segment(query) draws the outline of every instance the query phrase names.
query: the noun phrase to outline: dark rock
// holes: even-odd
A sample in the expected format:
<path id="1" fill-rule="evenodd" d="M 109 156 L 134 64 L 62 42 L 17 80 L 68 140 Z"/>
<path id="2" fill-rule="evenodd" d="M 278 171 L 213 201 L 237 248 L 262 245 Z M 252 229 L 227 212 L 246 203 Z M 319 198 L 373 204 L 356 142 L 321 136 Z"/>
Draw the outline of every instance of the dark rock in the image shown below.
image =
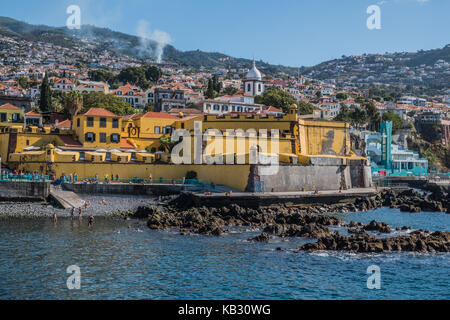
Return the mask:
<path id="1" fill-rule="evenodd" d="M 262 234 L 253 238 L 248 239 L 248 241 L 253 242 L 261 242 L 268 243 L 270 239 L 270 236 L 266 233 L 262 233 Z"/>
<path id="2" fill-rule="evenodd" d="M 377 222 L 373 220 L 367 225 L 363 227 L 363 230 L 370 231 L 377 231 L 381 233 L 390 233 L 392 232 L 387 223 L 381 222 Z"/>

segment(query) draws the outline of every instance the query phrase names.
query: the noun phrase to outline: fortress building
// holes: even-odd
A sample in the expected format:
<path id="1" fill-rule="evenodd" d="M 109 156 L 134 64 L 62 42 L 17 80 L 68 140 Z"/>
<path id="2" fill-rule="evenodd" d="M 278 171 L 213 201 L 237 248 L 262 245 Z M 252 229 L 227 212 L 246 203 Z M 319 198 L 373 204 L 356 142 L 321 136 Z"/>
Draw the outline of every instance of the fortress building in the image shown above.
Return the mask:
<path id="1" fill-rule="evenodd" d="M 352 153 L 350 147 L 350 124 L 340 122 L 299 119 L 297 106 L 293 104 L 287 114 L 263 114 L 185 115 L 181 112 L 177 115 L 155 112 L 120 117 L 104 109 L 96 108 L 74 117 L 72 125 L 63 130 L 57 127 L 43 127 L 20 125 L 0 127 L 0 152 L 3 165 L 11 169 L 40 173 L 59 177 L 76 173 L 80 180 L 86 180 L 95 176 L 118 175 L 122 179 L 147 178 L 151 175 L 155 179 L 182 179 L 189 172 L 196 172 L 199 179 L 230 187 L 236 190 L 255 192 L 270 191 L 335 190 L 371 186 L 371 171 L 366 159 Z M 186 134 L 179 142 L 170 141 L 174 132 Z M 173 155 L 180 155 L 184 161 L 175 164 Z M 172 151 L 182 145 L 187 147 L 177 154 Z M 276 159 L 275 171 L 266 170 L 273 165 L 272 159 Z M 204 153 L 198 158 L 196 152 L 199 148 Z M 206 157 L 211 157 L 214 161 L 208 162 Z"/>

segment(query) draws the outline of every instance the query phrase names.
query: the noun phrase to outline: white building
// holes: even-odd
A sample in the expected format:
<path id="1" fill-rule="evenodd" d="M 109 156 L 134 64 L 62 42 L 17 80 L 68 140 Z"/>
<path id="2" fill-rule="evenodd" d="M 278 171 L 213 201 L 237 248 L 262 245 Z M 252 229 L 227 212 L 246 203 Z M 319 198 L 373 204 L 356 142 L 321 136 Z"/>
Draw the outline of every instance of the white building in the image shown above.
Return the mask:
<path id="1" fill-rule="evenodd" d="M 260 95 L 264 93 L 264 84 L 262 80 L 262 76 L 261 72 L 257 69 L 256 64 L 254 59 L 253 61 L 253 65 L 252 69 L 248 72 L 246 77 L 244 81 L 244 92 L 249 95 L 254 96 Z"/>

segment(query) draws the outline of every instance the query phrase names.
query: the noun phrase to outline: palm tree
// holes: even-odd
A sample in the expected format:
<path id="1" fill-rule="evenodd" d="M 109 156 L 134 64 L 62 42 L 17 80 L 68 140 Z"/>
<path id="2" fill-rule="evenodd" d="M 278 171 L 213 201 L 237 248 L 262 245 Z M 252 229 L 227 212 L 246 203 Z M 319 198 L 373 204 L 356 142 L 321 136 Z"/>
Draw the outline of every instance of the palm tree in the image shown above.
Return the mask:
<path id="1" fill-rule="evenodd" d="M 64 108 L 71 116 L 72 126 L 72 130 L 73 128 L 73 120 L 76 115 L 82 110 L 83 104 L 83 97 L 81 93 L 79 91 L 75 90 L 76 91 L 72 91 L 65 95 L 64 101 L 63 104 Z"/>

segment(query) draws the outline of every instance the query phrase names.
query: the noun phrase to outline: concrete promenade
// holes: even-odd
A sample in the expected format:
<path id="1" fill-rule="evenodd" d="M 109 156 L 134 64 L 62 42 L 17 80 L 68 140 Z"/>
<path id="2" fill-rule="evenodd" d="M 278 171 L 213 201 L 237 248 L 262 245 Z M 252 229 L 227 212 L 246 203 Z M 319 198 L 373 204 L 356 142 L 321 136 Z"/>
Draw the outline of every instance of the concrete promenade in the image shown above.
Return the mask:
<path id="1" fill-rule="evenodd" d="M 199 193 L 194 195 L 196 206 L 219 207 L 228 206 L 232 204 L 248 207 L 256 207 L 283 204 L 295 205 L 310 204 L 331 204 L 347 202 L 351 202 L 360 197 L 374 197 L 384 189 L 379 188 L 378 191 L 374 188 L 355 188 L 353 189 L 345 190 L 341 192 L 337 191 L 320 191 L 319 193 L 311 192 L 280 192 L 274 193 L 270 192 L 264 193 L 234 193 L 230 196 L 223 193 L 218 193 L 207 195 Z"/>

